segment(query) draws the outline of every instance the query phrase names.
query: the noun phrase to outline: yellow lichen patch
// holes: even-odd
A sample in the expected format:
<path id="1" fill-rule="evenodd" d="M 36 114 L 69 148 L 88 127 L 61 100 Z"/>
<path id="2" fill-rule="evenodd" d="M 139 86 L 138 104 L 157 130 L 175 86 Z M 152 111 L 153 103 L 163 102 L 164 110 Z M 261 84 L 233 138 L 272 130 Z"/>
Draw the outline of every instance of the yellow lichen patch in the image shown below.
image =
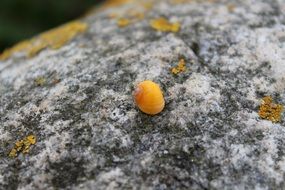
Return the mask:
<path id="1" fill-rule="evenodd" d="M 129 25 L 130 23 L 131 25 L 131 21 L 129 19 L 125 18 L 120 18 L 119 20 L 118 18 L 117 25 L 120 27 L 125 27 Z"/>
<path id="2" fill-rule="evenodd" d="M 135 11 L 131 11 L 127 14 L 129 15 L 125 18 L 119 18 L 117 21 L 117 25 L 120 27 L 125 27 L 139 20 L 142 20 L 144 18 L 144 14 L 140 12 Z"/>
<path id="3" fill-rule="evenodd" d="M 167 20 L 166 19 L 161 17 L 161 18 L 154 19 L 150 21 L 150 23 L 151 27 L 159 31 L 166 32 L 173 32 L 175 33 L 179 31 L 180 29 L 180 23 L 176 22 L 175 23 L 171 23 Z"/>
<path id="4" fill-rule="evenodd" d="M 39 39 L 40 41 L 53 49 L 57 49 L 61 47 L 66 43 L 72 39 L 78 34 L 86 31 L 87 27 L 87 25 L 88 24 L 77 21 L 76 21 L 69 23 L 60 27 L 47 32 L 42 34 Z"/>
<path id="5" fill-rule="evenodd" d="M 262 119 L 266 119 L 271 121 L 274 122 L 279 122 L 281 119 L 281 114 L 283 110 L 283 106 L 282 105 L 273 103 L 272 98 L 269 96 L 267 96 L 262 99 L 262 102 L 260 106 L 258 114 Z"/>
<path id="6" fill-rule="evenodd" d="M 180 59 L 180 60 L 177 66 L 171 69 L 171 72 L 176 75 L 177 74 L 182 73 L 180 72 L 185 72 L 186 70 L 186 64 L 184 59 Z"/>
<path id="7" fill-rule="evenodd" d="M 31 43 L 28 41 L 24 41 L 22 42 L 21 42 L 17 44 L 13 47 L 4 51 L 1 55 L 0 53 L 0 60 L 5 60 L 9 58 L 10 56 L 16 52 L 20 52 L 25 50 L 31 48 Z"/>
<path id="8" fill-rule="evenodd" d="M 35 80 L 35 84 L 38 86 L 42 86 L 46 83 L 46 79 L 43 77 L 37 77 Z"/>
<path id="9" fill-rule="evenodd" d="M 23 139 L 16 142 L 12 150 L 10 151 L 9 156 L 10 157 L 15 158 L 21 151 L 24 155 L 25 154 L 29 153 L 30 149 L 30 146 L 35 144 L 36 142 L 36 137 L 34 135 L 30 135 L 28 136 Z"/>
<path id="10" fill-rule="evenodd" d="M 19 52 L 23 52 L 25 53 L 27 57 L 32 57 L 38 53 L 42 50 L 46 48 L 57 49 L 61 47 L 66 43 L 73 39 L 77 34 L 84 32 L 87 28 L 87 24 L 77 21 L 75 21 L 51 30 L 40 35 L 39 36 L 32 39 L 31 40 L 22 42 L 9 49 L 5 50 L 0 56 L 0 60 L 5 60 L 7 59 L 15 53 Z"/>
<path id="11" fill-rule="evenodd" d="M 134 0 L 132 1 L 127 1 L 123 3 L 130 3 L 130 8 L 120 12 L 109 13 L 107 16 L 108 18 L 117 20 L 117 25 L 120 27 L 125 27 L 129 25 L 142 20 L 145 18 L 145 14 L 152 8 L 153 4 L 153 2 L 152 1 L 148 1 L 144 2 Z"/>

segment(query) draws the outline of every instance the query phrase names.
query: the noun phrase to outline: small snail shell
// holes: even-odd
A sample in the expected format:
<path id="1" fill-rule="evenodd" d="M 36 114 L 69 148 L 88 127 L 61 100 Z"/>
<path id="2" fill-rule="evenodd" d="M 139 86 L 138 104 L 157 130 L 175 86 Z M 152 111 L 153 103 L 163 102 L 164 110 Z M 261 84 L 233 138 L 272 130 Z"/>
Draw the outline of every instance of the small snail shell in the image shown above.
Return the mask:
<path id="1" fill-rule="evenodd" d="M 159 85 L 151 81 L 147 80 L 138 84 L 133 93 L 134 99 L 136 104 L 141 111 L 145 113 L 150 115 L 154 115 L 160 113 L 163 109 L 165 105 L 165 103 L 163 95 Z"/>

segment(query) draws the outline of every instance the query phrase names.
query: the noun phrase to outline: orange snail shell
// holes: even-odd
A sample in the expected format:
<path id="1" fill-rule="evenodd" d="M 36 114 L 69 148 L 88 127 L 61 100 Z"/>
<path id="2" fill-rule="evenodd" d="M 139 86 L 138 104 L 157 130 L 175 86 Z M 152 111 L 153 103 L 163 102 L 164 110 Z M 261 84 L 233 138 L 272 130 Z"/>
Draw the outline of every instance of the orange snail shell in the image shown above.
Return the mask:
<path id="1" fill-rule="evenodd" d="M 165 103 L 164 97 L 159 85 L 149 80 L 147 80 L 138 84 L 133 93 L 134 99 L 136 104 L 141 111 L 145 113 L 150 115 L 154 115 L 159 113 L 164 109 Z"/>

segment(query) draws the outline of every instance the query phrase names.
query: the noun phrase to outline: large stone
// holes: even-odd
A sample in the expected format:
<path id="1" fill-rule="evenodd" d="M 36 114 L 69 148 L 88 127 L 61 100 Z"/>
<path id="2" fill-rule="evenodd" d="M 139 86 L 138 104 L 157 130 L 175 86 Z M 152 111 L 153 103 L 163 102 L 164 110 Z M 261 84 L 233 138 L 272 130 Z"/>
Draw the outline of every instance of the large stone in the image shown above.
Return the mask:
<path id="1" fill-rule="evenodd" d="M 261 114 L 259 108 L 265 96 L 271 96 L 273 101 L 281 106 L 285 104 L 285 0 L 240 0 L 202 1 L 156 0 L 152 2 L 138 1 L 111 1 L 101 9 L 94 11 L 77 23 L 78 28 L 69 25 L 44 34 L 7 51 L 0 62 L 0 189 L 212 189 L 285 189 L 285 119 L 271 119 L 266 114 L 280 116 L 280 112 L 273 113 L 277 105 L 272 103 L 270 111 Z M 133 103 L 131 93 L 137 83 L 146 79 L 155 81 L 163 88 L 167 107 L 157 116 L 148 116 L 138 110 Z M 163 32 L 150 26 L 151 20 L 163 17 L 172 24 L 176 25 Z M 176 67 L 181 59 L 185 59 L 186 71 L 175 74 L 170 71 Z M 27 140 L 30 134 L 37 138 L 35 144 Z"/>

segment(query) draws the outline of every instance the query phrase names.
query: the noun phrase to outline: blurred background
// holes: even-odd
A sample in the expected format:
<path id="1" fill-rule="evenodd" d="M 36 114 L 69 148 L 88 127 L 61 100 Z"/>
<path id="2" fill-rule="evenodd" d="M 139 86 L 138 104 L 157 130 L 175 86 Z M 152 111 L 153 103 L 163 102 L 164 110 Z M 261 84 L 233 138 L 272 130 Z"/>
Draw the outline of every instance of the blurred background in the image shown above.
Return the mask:
<path id="1" fill-rule="evenodd" d="M 98 6 L 105 0 L 0 0 L 0 53 L 5 49 L 20 41 L 31 37 L 39 33 L 47 30 L 69 21 L 77 18 L 83 15 L 94 6 Z"/>

